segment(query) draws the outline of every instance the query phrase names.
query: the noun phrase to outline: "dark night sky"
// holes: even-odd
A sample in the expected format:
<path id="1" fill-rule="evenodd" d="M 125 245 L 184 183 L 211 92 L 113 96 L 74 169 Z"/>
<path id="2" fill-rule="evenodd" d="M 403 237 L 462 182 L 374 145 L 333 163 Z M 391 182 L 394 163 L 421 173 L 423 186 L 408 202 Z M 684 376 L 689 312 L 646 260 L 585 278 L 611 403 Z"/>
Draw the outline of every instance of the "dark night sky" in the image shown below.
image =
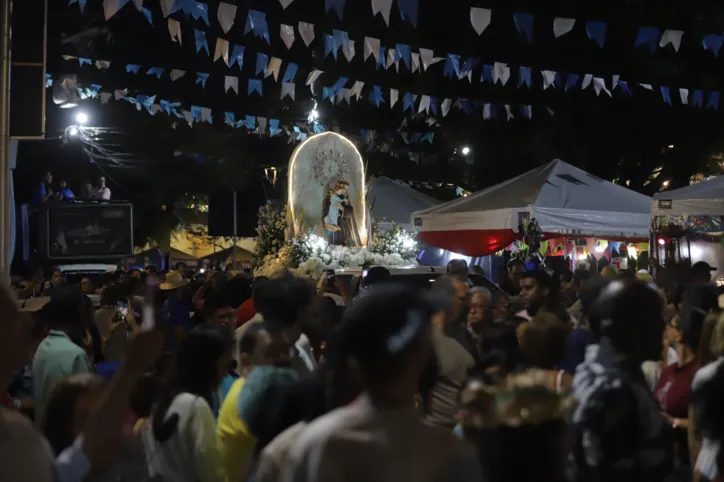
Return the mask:
<path id="1" fill-rule="evenodd" d="M 650 168 L 663 163 L 666 177 L 679 185 L 700 168 L 711 152 L 720 151 L 721 113 L 679 105 L 678 88 L 724 90 L 722 62 L 700 46 L 705 33 L 723 31 L 724 9 L 714 1 L 637 0 L 540 2 L 531 0 L 420 1 L 418 29 L 402 19 L 394 2 L 388 28 L 380 16 L 372 17 L 369 0 L 347 0 L 344 20 L 324 11 L 324 0 L 296 0 L 284 11 L 276 0 L 226 0 L 239 6 L 234 27 L 224 36 L 215 17 L 219 0 L 207 0 L 211 27 L 178 12 L 171 17 L 182 21 L 183 47 L 171 41 L 157 0 L 143 1 L 152 12 L 154 27 L 130 3 L 108 22 L 103 19 L 101 0 L 89 0 L 84 14 L 64 1 L 50 1 L 48 70 L 55 78 L 64 73 L 78 73 L 81 84 L 99 83 L 107 91 L 123 87 L 163 99 L 214 108 L 216 125 L 190 128 L 182 123 L 172 132 L 170 119 L 162 113 L 153 118 L 128 103 L 113 101 L 102 108 L 98 100 L 81 103 L 93 123 L 121 131 L 123 135 L 101 136 L 103 146 L 134 155 L 134 168 L 105 167 L 114 180 L 110 187 L 142 201 L 151 181 L 174 184 L 182 163 L 172 156 L 174 151 L 195 152 L 222 159 L 247 173 L 259 173 L 261 165 L 285 166 L 293 146 L 286 144 L 286 138 L 263 139 L 223 126 L 223 111 L 277 118 L 283 123 L 303 122 L 313 103 L 309 89 L 303 85 L 310 68 L 325 70 L 319 83 L 329 87 L 341 76 L 367 82 L 361 101 L 333 106 L 319 98 L 321 121 L 327 127 L 338 125 L 343 132 L 358 132 L 362 128 L 394 131 L 407 117 L 411 132 L 428 132 L 422 117 L 402 114 L 403 92 L 499 103 L 533 105 L 533 120 L 483 121 L 480 108 L 471 116 L 455 109 L 434 128 L 435 142 L 406 147 L 398 135 L 392 146 L 437 156 L 434 164 L 419 166 L 404 159 L 363 150 L 371 173 L 407 179 L 456 182 L 479 188 L 498 182 L 558 157 L 608 179 L 632 178 L 632 187 L 640 188 Z M 481 66 L 473 71 L 473 81 L 445 79 L 442 61 L 422 74 L 400 69 L 376 70 L 373 60 L 362 61 L 362 41 L 365 36 L 380 38 L 384 47 L 400 43 L 433 49 L 439 57 L 448 52 L 480 58 L 483 63 L 508 62 L 513 75 L 506 86 L 479 83 Z M 21 147 L 18 176 L 20 194 L 35 181 L 31 175 L 47 168 L 77 181 L 99 173 L 77 147 L 50 140 Z M 674 107 L 664 105 L 660 93 L 633 87 L 633 99 L 616 90 L 613 98 L 595 96 L 593 90 L 564 93 L 562 89 L 542 90 L 542 68 L 564 72 L 589 73 L 605 78 L 609 86 L 614 73 L 629 81 L 670 86 Z M 279 100 L 280 85 L 269 78 L 264 81 L 264 98 L 246 96 L 246 79 L 253 77 L 257 51 L 283 58 L 282 75 L 288 60 L 298 62 L 297 101 Z M 632 48 L 639 25 L 686 30 L 679 54 L 669 47 L 652 54 L 644 47 Z M 323 58 L 323 33 L 336 29 L 348 31 L 358 51 L 352 62 Z M 217 36 L 247 47 L 243 72 L 213 61 L 215 40 Z M 278 36 L 280 23 L 295 25 L 301 20 L 315 24 L 316 38 L 310 49 L 299 38 L 288 51 Z M 272 43 L 242 33 L 248 7 L 266 12 Z M 382 85 L 387 103 L 390 87 L 400 90 L 400 100 L 394 108 L 373 106 L 366 101 L 370 84 Z M 47 137 L 57 137 L 72 120 L 73 113 L 59 109 L 49 102 Z M 492 23 L 481 37 L 474 32 L 468 19 L 471 5 L 494 9 Z M 514 11 L 537 14 L 532 45 L 517 33 L 512 17 Z M 609 21 L 605 49 L 598 48 L 585 34 L 584 20 Z M 579 18 L 574 31 L 556 40 L 551 31 L 554 16 Z M 61 58 L 63 54 L 113 61 L 108 73 Z M 212 56 L 195 53 L 193 27 L 206 30 Z M 533 67 L 533 88 L 516 88 L 519 64 Z M 224 74 L 240 76 L 240 95 L 223 93 Z M 463 145 L 469 145 L 474 153 L 472 166 L 452 153 Z M 205 89 L 194 84 L 196 70 L 212 74 Z M 152 65 L 168 69 L 161 81 L 144 73 Z M 170 69 L 186 69 L 187 75 L 173 84 L 167 76 Z M 145 66 L 137 76 L 124 71 L 128 62 Z M 67 40 L 93 28 L 101 32 L 73 42 Z M 673 152 L 660 153 L 669 143 L 677 146 Z M 552 119 L 545 111 L 546 105 L 557 113 Z"/>

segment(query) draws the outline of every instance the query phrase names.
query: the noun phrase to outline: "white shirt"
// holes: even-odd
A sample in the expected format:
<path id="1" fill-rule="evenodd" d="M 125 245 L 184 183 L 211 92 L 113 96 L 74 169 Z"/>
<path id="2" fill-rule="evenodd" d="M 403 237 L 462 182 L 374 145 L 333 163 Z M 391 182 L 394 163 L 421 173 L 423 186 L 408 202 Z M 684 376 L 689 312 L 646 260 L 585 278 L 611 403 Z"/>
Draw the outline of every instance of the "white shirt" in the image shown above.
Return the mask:
<path id="1" fill-rule="evenodd" d="M 166 420 L 173 412 L 179 416 L 177 427 L 171 438 L 163 443 L 159 443 L 154 437 L 152 428 L 153 416 L 141 430 L 141 436 L 146 454 L 150 477 L 161 476 L 166 480 L 177 482 L 225 482 L 225 475 L 222 460 L 217 443 L 216 422 L 210 407 L 204 399 L 189 393 L 181 393 L 175 397 L 166 413 Z"/>
<path id="2" fill-rule="evenodd" d="M 98 199 L 109 200 L 111 199 L 111 190 L 107 187 L 102 187 L 94 190 L 91 196 L 93 200 L 94 199 Z"/>

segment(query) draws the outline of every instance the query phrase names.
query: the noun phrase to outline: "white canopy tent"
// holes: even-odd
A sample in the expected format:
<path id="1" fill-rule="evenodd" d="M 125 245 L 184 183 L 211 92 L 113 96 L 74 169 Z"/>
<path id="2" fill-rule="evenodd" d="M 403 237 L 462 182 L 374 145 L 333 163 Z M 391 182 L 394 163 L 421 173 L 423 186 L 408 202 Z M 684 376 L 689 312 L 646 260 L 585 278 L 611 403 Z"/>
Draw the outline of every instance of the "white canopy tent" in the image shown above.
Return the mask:
<path id="1" fill-rule="evenodd" d="M 652 216 L 688 215 L 697 216 L 724 216 L 724 175 L 674 190 L 657 193 L 654 197 L 651 208 Z"/>
<path id="2" fill-rule="evenodd" d="M 394 222 L 402 228 L 409 232 L 414 231 L 414 225 L 410 223 L 411 216 L 413 212 L 426 209 L 441 204 L 439 201 L 400 182 L 386 177 L 376 177 L 369 184 L 367 199 L 371 206 L 371 217 L 385 220 L 380 223 L 383 228 Z"/>
<path id="3" fill-rule="evenodd" d="M 428 244 L 469 256 L 484 256 L 503 249 L 520 236 L 518 229 L 519 221 L 527 216 L 535 218 L 544 234 L 577 237 L 648 240 L 651 210 L 651 198 L 597 177 L 560 160 L 555 160 L 545 165 L 502 183 L 453 201 L 413 213 L 413 223 L 421 231 L 420 236 Z"/>

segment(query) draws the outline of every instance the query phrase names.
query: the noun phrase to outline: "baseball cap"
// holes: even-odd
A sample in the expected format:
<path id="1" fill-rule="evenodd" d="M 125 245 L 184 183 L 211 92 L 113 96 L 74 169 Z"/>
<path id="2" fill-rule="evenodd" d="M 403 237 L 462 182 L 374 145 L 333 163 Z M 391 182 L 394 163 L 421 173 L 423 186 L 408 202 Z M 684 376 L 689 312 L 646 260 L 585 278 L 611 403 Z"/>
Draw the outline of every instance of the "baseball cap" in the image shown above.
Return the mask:
<path id="1" fill-rule="evenodd" d="M 439 293 L 428 292 L 424 293 L 407 286 L 395 284 L 385 284 L 369 291 L 367 295 L 350 306 L 345 314 L 341 328 L 342 341 L 346 352 L 362 361 L 379 361 L 397 356 L 411 346 L 425 331 L 433 314 L 446 310 L 453 300 Z"/>
<path id="2" fill-rule="evenodd" d="M 697 272 L 708 272 L 717 271 L 718 268 L 714 267 L 713 267 L 706 262 L 704 261 L 700 261 L 692 265 L 692 271 Z"/>

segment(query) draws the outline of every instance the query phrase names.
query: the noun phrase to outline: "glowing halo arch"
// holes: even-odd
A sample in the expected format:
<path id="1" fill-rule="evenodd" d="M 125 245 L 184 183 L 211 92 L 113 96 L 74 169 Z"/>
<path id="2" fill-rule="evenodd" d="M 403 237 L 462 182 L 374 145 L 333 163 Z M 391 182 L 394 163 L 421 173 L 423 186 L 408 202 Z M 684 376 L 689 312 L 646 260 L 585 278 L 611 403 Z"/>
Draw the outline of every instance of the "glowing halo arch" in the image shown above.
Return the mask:
<path id="1" fill-rule="evenodd" d="M 344 180 L 349 183 L 350 201 L 354 209 L 354 216 L 358 226 L 361 242 L 364 247 L 367 243 L 367 223 L 368 219 L 365 197 L 366 191 L 364 162 L 360 153 L 352 141 L 341 135 L 334 132 L 324 132 L 310 137 L 301 143 L 294 151 L 290 159 L 288 171 L 288 213 L 292 235 L 298 235 L 308 227 L 314 227 L 314 231 L 321 236 L 324 235 L 322 216 L 317 214 L 317 209 L 321 213 L 322 201 L 327 192 L 330 182 Z M 314 163 L 325 164 L 325 153 L 339 155 L 341 160 L 351 170 L 339 179 L 330 178 L 320 181 L 307 171 L 315 168 Z M 301 215 L 311 211 L 313 222 Z M 297 191 L 304 189 L 304 194 Z"/>

